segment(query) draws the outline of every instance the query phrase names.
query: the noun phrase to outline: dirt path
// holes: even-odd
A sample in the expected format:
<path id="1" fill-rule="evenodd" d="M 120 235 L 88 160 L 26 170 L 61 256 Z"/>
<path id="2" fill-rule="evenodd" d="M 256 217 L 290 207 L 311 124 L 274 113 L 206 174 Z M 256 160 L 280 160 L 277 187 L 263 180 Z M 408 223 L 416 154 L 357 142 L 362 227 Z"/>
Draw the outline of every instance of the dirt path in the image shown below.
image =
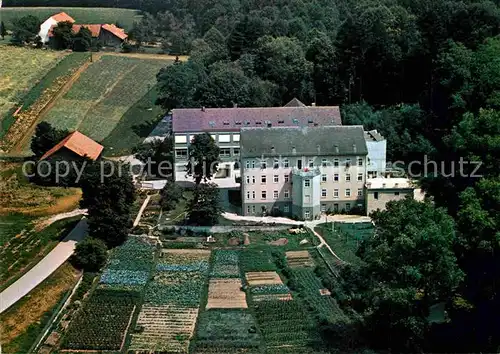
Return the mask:
<path id="1" fill-rule="evenodd" d="M 149 59 L 160 60 L 175 61 L 176 57 L 177 56 L 162 54 L 158 54 L 136 53 L 120 53 L 112 52 L 108 53 L 103 51 L 102 55 L 108 55 L 121 56 L 140 59 Z M 189 56 L 178 56 L 179 60 L 180 61 L 184 62 L 188 60 Z"/>
<path id="2" fill-rule="evenodd" d="M 75 209 L 75 210 L 68 212 L 57 214 L 45 219 L 38 221 L 36 225 L 37 229 L 41 230 L 49 226 L 53 223 L 60 220 L 80 215 L 83 215 L 87 213 L 87 209 Z"/>
<path id="3" fill-rule="evenodd" d="M 56 102 L 66 94 L 74 83 L 80 76 L 89 66 L 91 63 L 86 61 L 72 76 L 51 99 L 44 107 L 39 113 L 37 117 L 26 131 L 22 138 L 10 149 L 10 154 L 19 154 L 23 152 L 23 149 L 26 145 L 28 141 L 32 136 L 38 123 L 43 120 L 47 113 L 52 109 Z"/>

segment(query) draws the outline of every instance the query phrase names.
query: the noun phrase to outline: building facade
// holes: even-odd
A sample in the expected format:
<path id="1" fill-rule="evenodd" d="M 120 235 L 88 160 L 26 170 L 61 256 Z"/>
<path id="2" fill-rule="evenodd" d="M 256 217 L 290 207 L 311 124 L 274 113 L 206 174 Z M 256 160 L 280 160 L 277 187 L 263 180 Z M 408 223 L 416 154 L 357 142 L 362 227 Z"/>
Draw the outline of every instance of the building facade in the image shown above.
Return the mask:
<path id="1" fill-rule="evenodd" d="M 367 168 L 367 174 L 368 178 L 372 178 L 381 177 L 385 176 L 386 172 L 386 154 L 387 142 L 385 138 L 376 130 L 369 131 L 365 131 L 365 138 L 367 146 L 368 153 Z"/>
<path id="2" fill-rule="evenodd" d="M 241 128 L 241 177 L 242 211 L 243 215 L 258 215 L 275 213 L 307 219 L 317 218 L 322 212 L 332 212 L 349 211 L 354 208 L 365 208 L 364 188 L 366 175 L 367 149 L 362 126 L 325 126 L 317 127 Z"/>
<path id="3" fill-rule="evenodd" d="M 220 157 L 219 170 L 213 181 L 222 188 L 240 188 L 239 178 L 241 174 L 240 151 L 240 132 L 242 128 L 259 127 L 273 128 L 278 127 L 312 127 L 342 125 L 339 107 L 317 107 L 295 104 L 290 106 L 280 107 L 250 108 L 212 108 L 190 109 L 173 109 L 172 114 L 172 132 L 174 140 L 175 157 L 174 172 L 176 181 L 186 184 L 192 183 L 192 178 L 186 176 L 186 167 L 188 160 L 190 143 L 196 134 L 209 133 L 220 148 Z"/>
<path id="4" fill-rule="evenodd" d="M 367 179 L 365 197 L 366 211 L 367 215 L 376 210 L 385 210 L 386 204 L 390 201 L 397 201 L 409 197 L 414 198 L 414 191 L 415 187 L 410 180 L 403 178 L 380 178 Z"/>

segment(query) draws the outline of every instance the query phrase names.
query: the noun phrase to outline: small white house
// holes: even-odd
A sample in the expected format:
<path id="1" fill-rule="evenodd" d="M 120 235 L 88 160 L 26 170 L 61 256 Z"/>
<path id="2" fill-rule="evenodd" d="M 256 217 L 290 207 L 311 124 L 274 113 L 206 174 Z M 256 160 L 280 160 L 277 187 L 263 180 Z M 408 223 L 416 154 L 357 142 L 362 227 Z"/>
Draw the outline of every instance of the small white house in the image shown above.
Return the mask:
<path id="1" fill-rule="evenodd" d="M 63 22 L 67 21 L 75 24 L 75 20 L 70 16 L 64 12 L 61 12 L 50 17 L 44 22 L 41 24 L 40 29 L 39 35 L 43 43 L 47 43 L 49 40 L 49 32 L 52 26 L 56 26 L 59 22 Z"/>

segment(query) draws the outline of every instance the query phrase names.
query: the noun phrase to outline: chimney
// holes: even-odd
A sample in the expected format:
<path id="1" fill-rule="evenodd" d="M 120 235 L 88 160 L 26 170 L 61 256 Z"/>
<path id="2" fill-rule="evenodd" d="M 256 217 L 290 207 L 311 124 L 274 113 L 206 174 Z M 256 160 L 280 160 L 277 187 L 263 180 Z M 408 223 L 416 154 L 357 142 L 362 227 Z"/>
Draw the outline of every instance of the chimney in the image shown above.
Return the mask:
<path id="1" fill-rule="evenodd" d="M 316 105 L 316 102 L 312 102 L 311 105 L 313 107 L 317 106 Z"/>
<path id="2" fill-rule="evenodd" d="M 335 149 L 335 153 L 337 153 L 338 155 L 339 151 L 339 148 L 337 144 L 334 145 Z"/>
<path id="3" fill-rule="evenodd" d="M 296 148 L 294 147 L 292 147 L 292 154 L 296 154 Z"/>
<path id="4" fill-rule="evenodd" d="M 205 106 L 202 106 L 201 111 L 205 112 Z"/>
<path id="5" fill-rule="evenodd" d="M 356 153 L 357 151 L 357 149 L 356 144 L 351 145 L 353 146 L 353 152 Z"/>
<path id="6" fill-rule="evenodd" d="M 274 154 L 275 154 L 276 150 L 275 152 L 275 148 L 273 145 L 271 148 L 271 153 Z"/>
<path id="7" fill-rule="evenodd" d="M 238 104 L 237 103 L 233 103 L 233 108 L 238 108 Z"/>
<path id="8" fill-rule="evenodd" d="M 317 148 L 317 153 L 320 154 L 321 150 L 320 152 L 321 148 L 320 150 L 320 145 L 319 144 L 315 147 Z"/>

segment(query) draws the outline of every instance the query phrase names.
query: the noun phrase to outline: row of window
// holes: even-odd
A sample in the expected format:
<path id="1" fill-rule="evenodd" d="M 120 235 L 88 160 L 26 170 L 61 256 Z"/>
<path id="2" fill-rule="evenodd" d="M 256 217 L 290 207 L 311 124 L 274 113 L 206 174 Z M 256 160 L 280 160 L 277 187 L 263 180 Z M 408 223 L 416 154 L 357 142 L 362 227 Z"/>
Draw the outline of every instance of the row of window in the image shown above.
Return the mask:
<path id="1" fill-rule="evenodd" d="M 256 177 L 246 175 L 246 184 L 256 184 Z M 262 184 L 267 184 L 267 175 L 261 175 L 260 182 Z M 273 183 L 280 183 L 280 175 L 273 175 Z M 311 187 L 311 179 L 304 179 L 304 187 Z M 357 173 L 357 181 L 362 183 L 363 179 L 363 173 Z M 328 178 L 326 174 L 321 174 L 321 183 L 327 182 Z M 339 182 L 340 179 L 339 174 L 333 174 L 333 182 Z M 344 178 L 346 182 L 351 182 L 351 174 L 346 174 Z M 287 174 L 283 176 L 285 184 L 289 182 L 289 175 Z"/>
<path id="2" fill-rule="evenodd" d="M 233 142 L 239 143 L 240 139 L 240 135 L 238 134 L 233 134 L 231 140 L 231 135 L 229 134 L 211 134 L 211 138 L 212 137 L 214 141 L 221 143 L 228 143 L 232 141 Z M 176 135 L 174 140 L 176 144 L 186 144 L 188 141 L 188 136 L 186 135 Z M 190 137 L 189 141 L 193 142 L 193 139 L 196 134 L 191 134 Z"/>
<path id="3" fill-rule="evenodd" d="M 320 167 L 325 167 L 329 166 L 338 167 L 340 166 L 340 159 L 337 158 L 333 159 L 333 163 L 329 163 L 329 161 L 325 158 L 323 158 L 320 165 L 315 164 L 315 159 L 309 159 L 307 162 L 307 167 L 312 168 L 322 166 Z M 267 169 L 267 159 L 259 159 L 257 160 L 247 160 L 245 165 L 246 169 L 259 167 L 262 169 Z M 280 167 L 287 168 L 291 167 L 290 161 L 286 158 L 282 159 L 275 158 L 273 161 L 272 166 L 276 169 Z M 351 166 L 351 158 L 346 158 L 344 164 L 347 168 Z M 302 159 L 298 159 L 296 162 L 296 166 L 298 169 L 302 169 Z M 357 158 L 357 166 L 363 166 L 363 158 Z"/>
<path id="4" fill-rule="evenodd" d="M 248 205 L 247 208 L 247 213 L 255 213 L 256 211 L 256 206 L 254 205 Z M 325 204 L 321 204 L 320 208 L 321 212 L 326 212 L 327 210 L 327 205 Z M 339 204 L 335 203 L 333 206 L 333 211 L 338 213 L 339 209 Z M 287 213 L 291 210 L 290 209 L 289 205 L 285 205 L 283 206 L 283 210 L 286 214 Z M 351 206 L 350 202 L 345 204 L 345 208 L 346 212 L 351 210 Z M 310 218 L 310 211 L 306 210 L 304 214 L 305 219 Z M 279 206 L 274 208 L 279 210 Z"/>
<path id="5" fill-rule="evenodd" d="M 256 191 L 246 191 L 246 200 L 256 200 Z M 351 197 L 352 193 L 350 188 L 346 188 L 344 192 L 344 197 Z M 327 198 L 328 196 L 327 189 L 321 189 L 321 198 Z M 339 189 L 333 189 L 333 198 L 339 198 L 340 196 Z M 279 199 L 279 190 L 274 190 L 272 195 L 273 199 Z M 363 194 L 363 189 L 358 187 L 357 192 L 357 196 L 362 198 Z M 261 199 L 263 200 L 267 199 L 267 191 L 261 191 Z M 290 190 L 284 190 L 284 198 L 290 198 Z M 305 199 L 307 203 L 310 203 L 310 196 L 306 194 Z"/>
<path id="6" fill-rule="evenodd" d="M 228 148 L 220 148 L 219 151 L 219 155 L 220 157 L 224 157 L 239 156 L 240 154 L 240 149 L 238 148 L 232 148 L 234 149 Z M 188 149 L 177 149 L 176 148 L 175 153 L 176 158 L 187 158 L 188 156 Z"/>

